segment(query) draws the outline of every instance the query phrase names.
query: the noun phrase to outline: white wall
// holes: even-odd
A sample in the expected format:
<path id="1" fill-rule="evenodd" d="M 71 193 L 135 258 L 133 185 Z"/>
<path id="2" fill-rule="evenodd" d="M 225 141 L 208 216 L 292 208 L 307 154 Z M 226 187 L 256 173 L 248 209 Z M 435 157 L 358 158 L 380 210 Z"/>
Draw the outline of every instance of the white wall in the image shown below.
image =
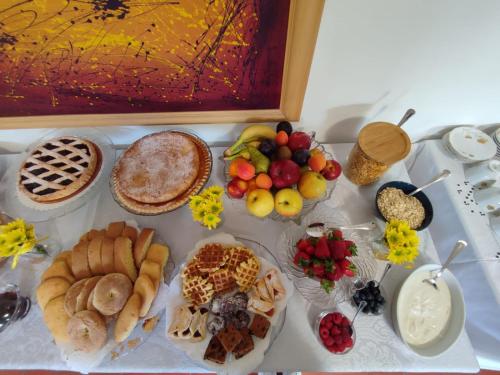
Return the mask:
<path id="1" fill-rule="evenodd" d="M 300 126 L 318 130 L 319 140 L 334 142 L 352 141 L 363 124 L 374 120 L 397 121 L 407 108 L 414 107 L 418 114 L 404 126 L 414 140 L 432 134 L 446 126 L 461 124 L 483 125 L 500 122 L 500 0 L 326 0 L 324 12 L 304 104 Z M 239 128 L 233 125 L 219 126 L 193 127 L 210 142 L 224 142 L 235 138 Z M 0 148 L 18 149 L 20 143 L 34 141 L 43 131 L 18 131 L 0 132 Z M 129 127 L 108 129 L 116 143 L 127 143 L 158 128 Z"/>

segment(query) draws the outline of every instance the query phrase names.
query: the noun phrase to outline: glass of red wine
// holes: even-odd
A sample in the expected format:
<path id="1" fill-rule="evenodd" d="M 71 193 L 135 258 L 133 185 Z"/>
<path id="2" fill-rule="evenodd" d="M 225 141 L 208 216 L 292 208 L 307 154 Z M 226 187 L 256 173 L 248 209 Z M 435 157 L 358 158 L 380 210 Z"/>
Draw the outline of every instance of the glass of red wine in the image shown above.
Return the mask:
<path id="1" fill-rule="evenodd" d="M 21 296 L 19 289 L 17 285 L 8 283 L 0 286 L 0 333 L 17 320 L 23 319 L 29 311 L 31 306 L 31 302 L 30 298 Z"/>

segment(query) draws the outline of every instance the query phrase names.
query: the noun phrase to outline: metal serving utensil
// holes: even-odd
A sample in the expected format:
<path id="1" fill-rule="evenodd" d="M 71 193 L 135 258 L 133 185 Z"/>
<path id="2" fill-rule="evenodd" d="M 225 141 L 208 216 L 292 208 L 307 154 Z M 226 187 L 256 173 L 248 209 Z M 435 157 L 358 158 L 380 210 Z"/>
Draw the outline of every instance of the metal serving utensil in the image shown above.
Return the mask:
<path id="1" fill-rule="evenodd" d="M 422 282 L 427 283 L 431 285 L 437 290 L 438 288 L 437 283 L 437 279 L 441 277 L 444 271 L 449 265 L 455 257 L 459 255 L 463 249 L 467 246 L 467 242 L 463 240 L 459 240 L 455 245 L 447 260 L 446 261 L 433 277 L 422 280 Z"/>
<path id="2" fill-rule="evenodd" d="M 377 227 L 375 222 L 371 222 L 362 224 L 354 225 L 340 225 L 333 223 L 323 223 L 317 222 L 309 224 L 306 230 L 307 235 L 318 238 L 323 236 L 329 231 L 336 229 L 343 230 L 360 230 L 369 231 L 374 229 Z"/>
<path id="3" fill-rule="evenodd" d="M 440 174 L 436 176 L 431 180 L 427 183 L 416 189 L 412 192 L 408 194 L 408 196 L 412 196 L 426 188 L 440 181 L 441 181 L 451 175 L 451 174 L 450 170 L 444 169 Z"/>

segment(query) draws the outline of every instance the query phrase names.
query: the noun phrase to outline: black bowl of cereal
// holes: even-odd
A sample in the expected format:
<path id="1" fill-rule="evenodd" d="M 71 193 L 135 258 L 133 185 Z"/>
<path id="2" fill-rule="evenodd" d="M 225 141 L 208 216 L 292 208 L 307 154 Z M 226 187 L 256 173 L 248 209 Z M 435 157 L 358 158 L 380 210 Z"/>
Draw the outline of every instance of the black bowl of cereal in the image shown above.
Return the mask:
<path id="1" fill-rule="evenodd" d="M 432 205 L 428 197 L 421 191 L 412 196 L 406 195 L 417 189 L 417 187 L 409 183 L 401 181 L 391 181 L 381 186 L 378 190 L 376 196 L 375 203 L 378 215 L 385 221 L 390 221 L 391 219 L 404 220 L 408 222 L 411 228 L 420 231 L 428 227 L 432 220 L 433 216 L 433 210 Z"/>

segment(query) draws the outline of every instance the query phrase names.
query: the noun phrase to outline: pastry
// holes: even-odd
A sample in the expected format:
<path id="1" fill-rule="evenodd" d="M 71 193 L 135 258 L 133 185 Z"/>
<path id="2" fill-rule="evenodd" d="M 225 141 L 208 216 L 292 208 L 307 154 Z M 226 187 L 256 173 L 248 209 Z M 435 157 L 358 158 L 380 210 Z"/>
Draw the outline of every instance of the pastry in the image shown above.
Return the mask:
<path id="1" fill-rule="evenodd" d="M 227 353 L 217 336 L 212 336 L 212 337 L 206 350 L 204 355 L 204 359 L 219 364 L 225 364 L 226 355 Z"/>
<path id="2" fill-rule="evenodd" d="M 101 262 L 104 275 L 115 272 L 114 263 L 114 239 L 108 237 L 104 237 L 102 241 L 101 252 Z"/>
<path id="3" fill-rule="evenodd" d="M 72 255 L 72 251 L 70 250 L 65 250 L 67 251 L 60 252 L 55 258 L 53 263 L 57 262 L 58 261 L 64 261 L 67 265 L 70 270 L 72 269 L 72 263 L 71 265 Z"/>
<path id="4" fill-rule="evenodd" d="M 123 273 L 128 276 L 133 283 L 137 277 L 137 270 L 135 266 L 132 251 L 132 243 L 130 239 L 126 237 L 117 237 L 114 242 L 114 266 L 115 272 Z"/>
<path id="5" fill-rule="evenodd" d="M 135 142 L 125 151 L 115 167 L 120 191 L 126 196 L 136 201 L 146 203 L 160 203 L 172 200 L 187 190 L 194 183 L 199 171 L 200 158 L 197 147 L 186 135 L 175 132 L 164 131 L 146 136 Z"/>
<path id="6" fill-rule="evenodd" d="M 64 308 L 64 294 L 49 301 L 46 306 L 43 313 L 44 321 L 51 333 L 57 343 L 67 343 L 69 340 L 69 336 L 67 330 L 67 326 L 69 319 L 69 317 Z"/>
<path id="7" fill-rule="evenodd" d="M 125 226 L 121 234 L 122 237 L 126 237 L 130 239 L 131 240 L 134 245 L 138 237 L 137 229 L 131 226 Z"/>
<path id="8" fill-rule="evenodd" d="M 277 270 L 272 268 L 265 274 L 264 279 L 268 290 L 270 295 L 273 301 L 277 300 L 278 301 L 284 299 L 286 296 L 286 290 L 281 282 L 280 277 Z"/>
<path id="9" fill-rule="evenodd" d="M 234 247 L 228 250 L 229 256 L 226 264 L 230 270 L 234 272 L 239 264 L 243 262 L 248 260 L 249 258 L 253 256 L 253 252 L 249 249 L 245 247 Z"/>
<path id="10" fill-rule="evenodd" d="M 206 337 L 206 333 L 208 314 L 208 310 L 205 308 L 199 308 L 190 304 L 180 305 L 175 311 L 174 317 L 168 331 L 169 336 L 178 339 L 187 340 L 194 342 L 202 341 Z"/>
<path id="11" fill-rule="evenodd" d="M 87 278 L 78 281 L 73 284 L 67 291 L 65 295 L 64 306 L 66 313 L 71 317 L 76 311 L 77 298 L 83 288 L 85 284 L 88 279 Z"/>
<path id="12" fill-rule="evenodd" d="M 87 309 L 87 305 L 88 299 L 91 293 L 95 287 L 97 283 L 102 277 L 103 276 L 93 276 L 95 277 L 88 278 L 80 291 L 80 292 L 77 297 L 76 300 L 75 312 L 77 312 Z"/>
<path id="13" fill-rule="evenodd" d="M 140 310 L 139 317 L 145 317 L 149 310 L 156 295 L 157 290 L 148 275 L 143 274 L 138 277 L 134 284 L 133 291 L 141 296 L 142 304 Z"/>
<path id="14" fill-rule="evenodd" d="M 208 280 L 213 284 L 213 288 L 215 293 L 222 293 L 230 291 L 236 287 L 236 283 L 234 277 L 233 279 L 232 272 L 227 268 L 223 268 L 214 272 L 209 275 Z"/>
<path id="15" fill-rule="evenodd" d="M 237 329 L 231 323 L 222 330 L 217 334 L 217 337 L 224 348 L 227 352 L 232 352 L 236 346 L 240 343 L 243 337 Z"/>
<path id="16" fill-rule="evenodd" d="M 88 261 L 90 270 L 93 275 L 100 275 L 104 274 L 104 271 L 102 265 L 101 253 L 103 238 L 102 236 L 98 236 L 90 241 L 88 245 Z"/>
<path id="17" fill-rule="evenodd" d="M 268 319 L 261 315 L 256 314 L 254 317 L 252 322 L 249 328 L 251 333 L 257 337 L 261 338 L 261 339 L 265 338 L 270 326 L 270 322 Z"/>
<path id="18" fill-rule="evenodd" d="M 92 276 L 91 275 L 90 267 L 88 261 L 88 242 L 81 242 L 74 246 L 72 253 L 72 270 L 77 280 L 78 280 Z"/>
<path id="19" fill-rule="evenodd" d="M 240 263 L 233 275 L 241 291 L 246 291 L 250 289 L 253 285 L 260 270 L 260 263 L 258 259 L 254 256 L 248 259 L 244 262 Z"/>
<path id="20" fill-rule="evenodd" d="M 142 303 L 141 296 L 137 293 L 133 293 L 127 301 L 125 305 L 119 314 L 116 323 L 114 331 L 114 336 L 115 342 L 119 343 L 125 341 L 130 335 L 137 324 L 139 317 L 140 310 Z"/>
<path id="21" fill-rule="evenodd" d="M 67 326 L 67 330 L 70 342 L 74 349 L 78 351 L 88 352 L 95 352 L 103 347 L 107 340 L 107 328 L 103 317 L 98 313 L 94 311 L 83 310 L 75 314 L 70 318 Z"/>
<path id="22" fill-rule="evenodd" d="M 55 138 L 37 146 L 23 163 L 19 172 L 18 187 L 20 192 L 33 201 L 41 203 L 51 203 L 65 200 L 85 189 L 96 176 L 100 168 L 101 160 L 100 151 L 94 143 L 78 137 L 66 136 Z"/>
<path id="23" fill-rule="evenodd" d="M 207 329 L 209 333 L 213 335 L 217 335 L 225 326 L 225 320 L 223 317 L 219 316 L 214 316 L 207 324 Z"/>
<path id="24" fill-rule="evenodd" d="M 160 264 L 161 269 L 163 269 L 167 263 L 169 256 L 169 250 L 168 246 L 154 243 L 149 248 L 147 252 L 146 257 L 145 259 L 154 261 L 155 262 L 159 264 Z"/>
<path id="25" fill-rule="evenodd" d="M 122 309 L 130 295 L 132 294 L 133 286 L 129 278 L 123 274 L 119 273 L 112 273 L 102 277 L 96 284 L 92 303 L 97 310 L 102 314 L 106 316 L 112 315 L 118 312 Z"/>
<path id="26" fill-rule="evenodd" d="M 108 225 L 106 232 L 106 236 L 112 238 L 116 238 L 121 236 L 123 231 L 124 230 L 126 226 L 125 222 L 121 221 L 122 222 L 113 222 Z"/>
<path id="27" fill-rule="evenodd" d="M 38 287 L 36 291 L 36 298 L 39 305 L 43 311 L 48 302 L 53 299 L 60 296 L 64 296 L 67 291 L 71 285 L 65 278 L 59 277 L 54 277 L 46 280 L 41 283 Z"/>
<path id="28" fill-rule="evenodd" d="M 191 301 L 198 305 L 201 305 L 209 302 L 214 294 L 213 285 L 206 280 L 198 276 L 188 279 L 183 280 L 183 296 L 187 299 L 185 300 Z"/>
<path id="29" fill-rule="evenodd" d="M 242 339 L 238 345 L 234 348 L 233 353 L 236 359 L 240 359 L 241 358 L 250 352 L 254 349 L 254 343 L 249 331 L 249 329 L 245 327 L 245 328 L 240 329 L 240 334 L 242 335 Z"/>
<path id="30" fill-rule="evenodd" d="M 157 263 L 150 260 L 144 260 L 141 265 L 141 267 L 139 271 L 139 275 L 147 275 L 151 280 L 155 286 L 155 287 L 156 292 L 159 288 L 159 285 L 162 278 L 162 274 L 160 265 Z"/>
<path id="31" fill-rule="evenodd" d="M 44 281 L 50 278 L 55 277 L 61 277 L 67 280 L 71 284 L 75 283 L 75 278 L 72 273 L 65 261 L 63 262 L 58 261 L 51 264 L 42 274 L 41 281 Z"/>
<path id="32" fill-rule="evenodd" d="M 225 249 L 222 244 L 215 243 L 211 243 L 202 247 L 198 252 L 195 257 L 197 261 L 197 267 L 200 272 L 205 273 L 209 273 L 214 272 L 224 266 L 229 256 L 228 252 Z"/>
<path id="33" fill-rule="evenodd" d="M 133 252 L 135 264 L 137 268 L 139 268 L 147 253 L 152 241 L 153 237 L 155 233 L 154 229 L 148 228 L 144 228 L 140 233 L 138 237 L 134 246 Z"/>

